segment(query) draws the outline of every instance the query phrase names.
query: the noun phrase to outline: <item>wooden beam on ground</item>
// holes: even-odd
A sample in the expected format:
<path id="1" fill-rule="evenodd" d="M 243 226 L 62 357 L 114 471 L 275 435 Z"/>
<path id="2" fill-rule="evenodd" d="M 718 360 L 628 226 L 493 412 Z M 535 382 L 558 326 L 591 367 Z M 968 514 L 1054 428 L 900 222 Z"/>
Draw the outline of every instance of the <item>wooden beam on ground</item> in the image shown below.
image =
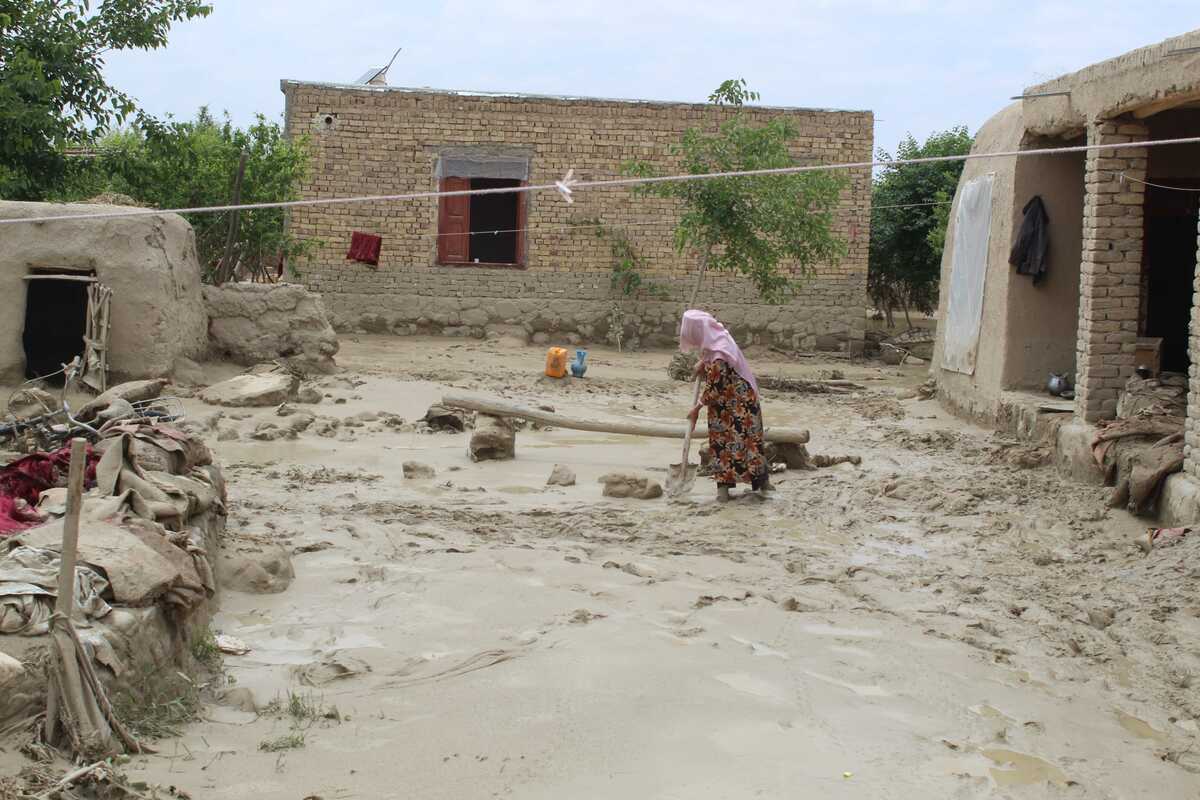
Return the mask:
<path id="1" fill-rule="evenodd" d="M 678 424 L 664 423 L 634 418 L 627 418 L 619 420 L 604 420 L 584 419 L 545 411 L 500 398 L 456 393 L 445 395 L 440 404 L 448 408 L 471 411 L 498 417 L 520 418 L 550 426 L 584 431 L 664 438 L 684 439 L 687 427 L 683 420 Z M 766 427 L 764 439 L 768 442 L 806 444 L 810 439 L 810 431 L 794 428 Z M 707 427 L 698 425 L 694 435 L 696 438 L 707 436 Z"/>

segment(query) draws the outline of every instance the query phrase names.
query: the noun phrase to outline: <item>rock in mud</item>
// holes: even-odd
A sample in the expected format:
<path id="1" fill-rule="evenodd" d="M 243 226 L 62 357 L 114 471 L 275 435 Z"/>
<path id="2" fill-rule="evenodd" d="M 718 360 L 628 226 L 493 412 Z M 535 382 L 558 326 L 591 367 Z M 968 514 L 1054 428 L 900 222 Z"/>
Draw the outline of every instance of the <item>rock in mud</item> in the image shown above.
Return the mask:
<path id="1" fill-rule="evenodd" d="M 218 430 L 217 440 L 220 442 L 231 441 L 235 441 L 239 439 L 240 435 L 236 427 L 229 425 L 223 425 Z"/>
<path id="2" fill-rule="evenodd" d="M 407 479 L 431 479 L 435 477 L 436 473 L 433 467 L 419 462 L 411 461 L 407 461 L 402 464 L 403 475 Z"/>
<path id="3" fill-rule="evenodd" d="M 217 579 L 222 588 L 252 594 L 273 594 L 285 591 L 290 585 L 295 575 L 290 557 L 286 550 L 278 546 L 269 546 L 258 552 L 223 551 L 217 562 Z"/>
<path id="4" fill-rule="evenodd" d="M 323 398 L 322 394 L 318 389 L 308 384 L 300 386 L 296 394 L 296 401 L 303 404 L 319 404 Z"/>
<path id="5" fill-rule="evenodd" d="M 515 457 L 515 429 L 508 419 L 479 414 L 476 421 L 476 427 L 469 444 L 469 454 L 472 461 L 495 460 L 507 460 Z"/>
<path id="6" fill-rule="evenodd" d="M 423 420 L 433 431 L 462 432 L 466 429 L 465 416 L 463 412 L 447 408 L 438 404 L 430 406 Z"/>
<path id="7" fill-rule="evenodd" d="M 300 413 L 285 417 L 284 421 L 276 422 L 270 421 L 259 423 L 251 434 L 251 438 L 261 441 L 274 441 L 282 439 L 295 439 L 313 424 L 314 416 L 304 413 Z"/>
<path id="8" fill-rule="evenodd" d="M 248 407 L 277 406 L 288 400 L 296 390 L 298 380 L 292 375 L 281 371 L 265 374 L 251 374 L 241 375 L 209 387 L 200 394 L 201 399 L 208 404 L 233 407 Z"/>
<path id="9" fill-rule="evenodd" d="M 661 484 L 650 478 L 630 473 L 609 473 L 600 477 L 599 482 L 604 485 L 603 496 L 618 498 L 655 499 L 662 496 L 663 492 Z"/>
<path id="10" fill-rule="evenodd" d="M 319 436 L 326 438 L 332 438 L 336 436 L 342 423 L 339 419 L 330 417 L 320 417 L 316 419 L 313 430 Z"/>
<path id="11" fill-rule="evenodd" d="M 564 465 L 556 464 L 553 469 L 547 481 L 546 485 L 567 487 L 576 485 L 576 474 L 572 469 Z"/>

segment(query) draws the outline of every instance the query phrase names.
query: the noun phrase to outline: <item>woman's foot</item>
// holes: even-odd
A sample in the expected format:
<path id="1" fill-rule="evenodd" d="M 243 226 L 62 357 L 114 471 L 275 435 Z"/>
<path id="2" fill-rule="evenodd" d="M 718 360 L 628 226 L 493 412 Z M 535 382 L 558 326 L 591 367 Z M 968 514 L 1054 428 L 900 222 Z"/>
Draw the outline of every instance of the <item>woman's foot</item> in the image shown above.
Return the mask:
<path id="1" fill-rule="evenodd" d="M 717 490 L 717 501 L 720 503 L 725 503 L 731 500 L 730 490 L 729 487 L 723 486 L 719 486 Z"/>

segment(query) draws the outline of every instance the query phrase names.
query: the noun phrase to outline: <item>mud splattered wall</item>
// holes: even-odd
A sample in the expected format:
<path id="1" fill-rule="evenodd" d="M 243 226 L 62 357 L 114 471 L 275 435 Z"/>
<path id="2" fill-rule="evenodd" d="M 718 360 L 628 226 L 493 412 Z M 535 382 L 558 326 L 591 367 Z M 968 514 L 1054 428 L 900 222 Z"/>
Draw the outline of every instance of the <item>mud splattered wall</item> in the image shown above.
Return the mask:
<path id="1" fill-rule="evenodd" d="M 405 332 L 423 328 L 478 332 L 488 325 L 521 324 L 531 331 L 574 332 L 586 339 L 602 337 L 607 332 L 612 262 L 609 245 L 590 228 L 571 228 L 597 219 L 626 233 L 645 263 L 645 271 L 671 292 L 668 300 L 646 300 L 629 306 L 636 334 L 652 337 L 672 335 L 680 303 L 687 293 L 692 262 L 674 252 L 672 233 L 678 210 L 669 200 L 635 197 L 625 188 L 580 192 L 574 206 L 547 192 L 528 195 L 524 268 L 437 265 L 437 205 L 434 201 L 299 208 L 291 213 L 292 232 L 323 242 L 314 259 L 296 266 L 306 286 L 323 294 L 340 327 Z M 415 192 L 436 189 L 438 156 L 463 147 L 528 161 L 530 183 L 552 183 L 572 167 L 582 180 L 615 177 L 628 159 L 646 160 L 666 171 L 676 167 L 667 150 L 688 127 L 714 128 L 729 112 L 707 105 L 460 94 L 373 87 L 284 82 L 288 134 L 310 136 L 313 150 L 312 172 L 301 192 L 305 198 Z M 746 280 L 715 277 L 701 294 L 705 303 L 748 339 L 811 346 L 819 334 L 832 334 L 843 341 L 862 340 L 870 213 L 870 172 L 861 168 L 851 172 L 836 223 L 850 250 L 839 264 L 820 266 L 797 298 L 783 306 L 764 305 Z M 750 116 L 757 123 L 786 114 L 800 131 L 795 156 L 811 163 L 869 161 L 873 145 L 873 116 L 870 112 L 753 109 Z M 379 268 L 344 260 L 352 231 L 364 231 L 384 237 Z"/>

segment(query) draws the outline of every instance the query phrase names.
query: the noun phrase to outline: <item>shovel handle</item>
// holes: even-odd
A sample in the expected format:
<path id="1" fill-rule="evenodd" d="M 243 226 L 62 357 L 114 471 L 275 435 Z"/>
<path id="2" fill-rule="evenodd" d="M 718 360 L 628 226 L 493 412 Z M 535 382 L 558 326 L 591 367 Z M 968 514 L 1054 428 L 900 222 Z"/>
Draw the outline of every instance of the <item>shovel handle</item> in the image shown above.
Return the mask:
<path id="1" fill-rule="evenodd" d="M 686 475 L 690 453 L 691 438 L 697 423 L 694 418 L 690 423 L 684 437 L 683 444 L 681 465 L 681 469 Z M 699 401 L 702 382 L 698 375 L 694 383 L 694 388 L 692 408 L 694 409 Z"/>

